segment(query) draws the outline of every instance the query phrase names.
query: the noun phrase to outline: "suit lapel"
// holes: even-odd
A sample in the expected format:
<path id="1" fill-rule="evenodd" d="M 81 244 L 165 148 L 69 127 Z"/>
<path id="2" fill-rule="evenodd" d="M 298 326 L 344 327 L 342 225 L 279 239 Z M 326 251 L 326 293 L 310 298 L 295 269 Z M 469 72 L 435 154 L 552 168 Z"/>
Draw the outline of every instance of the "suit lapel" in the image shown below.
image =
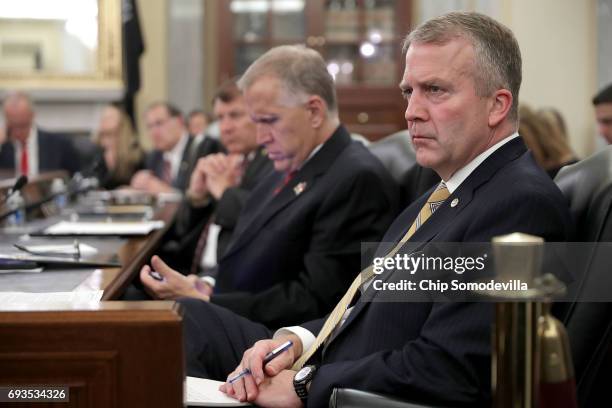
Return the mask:
<path id="1" fill-rule="evenodd" d="M 0 148 L 0 164 L 1 162 L 0 168 L 9 169 L 14 172 L 16 170 L 15 166 L 15 152 L 14 147 L 12 141 L 5 141 Z"/>
<path id="2" fill-rule="evenodd" d="M 37 129 L 36 134 L 38 150 L 38 169 L 39 173 L 45 172 L 53 167 L 50 162 L 51 157 L 55 155 L 48 153 L 54 151 L 53 146 L 48 146 L 48 138 L 41 137 L 41 131 Z"/>
<path id="3" fill-rule="evenodd" d="M 280 185 L 285 175 L 277 173 L 276 177 L 271 177 L 265 186 L 248 200 L 247 206 L 252 205 L 255 199 L 259 203 L 260 209 L 252 213 L 249 220 L 243 220 L 245 227 L 241 229 L 238 236 L 228 249 L 225 256 L 229 256 L 246 244 L 252 242 L 252 238 L 277 214 L 292 203 L 307 194 L 314 186 L 318 177 L 326 172 L 334 162 L 336 157 L 350 144 L 350 134 L 340 125 L 332 136 L 326 141 L 317 153 L 307 161 L 303 168 L 299 170 L 294 178 L 274 196 L 273 190 Z"/>
<path id="4" fill-rule="evenodd" d="M 432 240 L 458 216 L 460 212 L 470 204 L 478 188 L 493 177 L 497 171 L 526 152 L 526 148 L 522 139 L 518 137 L 508 142 L 493 153 L 465 179 L 457 189 L 412 236 L 404 247 L 404 251 L 409 249 L 405 246 L 411 243 L 426 243 Z M 405 220 L 411 218 L 402 229 L 398 229 L 393 236 L 384 237 L 384 242 L 399 242 L 409 228 L 420 209 L 434 190 L 435 185 L 406 211 L 407 216 Z M 356 303 L 349 316 L 334 338 L 340 335 L 370 303 L 375 294 L 371 291 L 366 291 L 367 298 Z M 454 207 L 450 204 L 456 199 L 457 203 Z M 392 275 L 388 274 L 387 279 Z"/>

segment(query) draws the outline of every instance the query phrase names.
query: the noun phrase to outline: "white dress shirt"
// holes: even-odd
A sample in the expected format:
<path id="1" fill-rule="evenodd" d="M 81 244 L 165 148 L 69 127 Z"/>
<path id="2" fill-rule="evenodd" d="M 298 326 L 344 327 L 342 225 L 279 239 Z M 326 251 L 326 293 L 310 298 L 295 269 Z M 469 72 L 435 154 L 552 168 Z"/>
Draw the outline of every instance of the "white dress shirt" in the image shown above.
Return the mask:
<path id="1" fill-rule="evenodd" d="M 186 144 L 187 144 L 190 136 L 186 133 L 184 133 L 174 147 L 169 151 L 163 152 L 163 160 L 170 162 L 170 171 L 171 179 L 175 180 L 179 172 Z"/>

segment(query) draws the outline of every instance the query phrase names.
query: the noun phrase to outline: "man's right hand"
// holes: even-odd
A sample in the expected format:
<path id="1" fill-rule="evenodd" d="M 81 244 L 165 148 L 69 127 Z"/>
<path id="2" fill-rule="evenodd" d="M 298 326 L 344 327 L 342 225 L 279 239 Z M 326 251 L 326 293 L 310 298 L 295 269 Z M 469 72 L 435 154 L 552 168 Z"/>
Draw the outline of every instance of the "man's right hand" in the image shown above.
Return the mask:
<path id="1" fill-rule="evenodd" d="M 249 349 L 245 351 L 241 362 L 235 370 L 229 374 L 228 378 L 235 376 L 244 369 L 247 368 L 251 371 L 251 375 L 244 376 L 238 380 L 231 384 L 227 382 L 220 387 L 220 390 L 241 401 L 254 401 L 258 394 L 258 385 L 263 382 L 265 376 L 272 377 L 286 369 L 290 369 L 294 362 L 302 354 L 302 343 L 298 336 L 291 334 L 272 339 L 262 340 L 257 342 Z M 293 341 L 293 346 L 286 351 L 280 354 L 264 367 L 263 362 L 266 355 L 284 343 L 289 340 Z"/>
<path id="2" fill-rule="evenodd" d="M 189 187 L 188 185 L 187 195 L 192 201 L 196 202 L 201 201 L 205 199 L 208 193 L 208 189 L 206 183 L 206 157 L 204 157 L 199 159 L 191 175 L 190 180 Z"/>

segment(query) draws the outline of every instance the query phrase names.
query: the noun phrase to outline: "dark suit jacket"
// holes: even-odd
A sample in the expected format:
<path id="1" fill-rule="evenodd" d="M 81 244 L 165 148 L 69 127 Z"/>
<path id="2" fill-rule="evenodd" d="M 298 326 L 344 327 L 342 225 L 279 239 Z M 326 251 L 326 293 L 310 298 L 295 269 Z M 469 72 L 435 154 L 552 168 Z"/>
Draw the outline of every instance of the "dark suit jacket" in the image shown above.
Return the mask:
<path id="1" fill-rule="evenodd" d="M 273 192 L 282 182 L 283 174 L 275 173 L 258 185 L 245 206 L 226 254 L 220 260 L 216 292 L 210 301 L 273 328 L 326 314 L 339 299 L 361 267 L 361 242 L 378 241 L 396 214 L 398 189 L 383 165 L 361 143 L 352 142 L 347 131 L 341 125 L 315 155 L 308 160 L 292 180 L 275 196 Z"/>
<path id="2" fill-rule="evenodd" d="M 39 129 L 37 133 L 38 143 L 38 161 L 40 173 L 56 170 L 65 170 L 72 174 L 80 170 L 80 164 L 79 156 L 72 142 L 68 136 L 62 134 L 49 132 Z M 0 153 L 0 168 L 4 169 L 15 170 L 15 151 L 12 141 L 6 141 L 2 146 Z"/>
<path id="3" fill-rule="evenodd" d="M 182 191 L 186 189 L 189 179 L 189 170 L 191 165 L 190 154 L 190 148 L 193 138 L 189 137 L 184 149 L 178 172 L 171 184 L 174 187 Z M 145 169 L 150 170 L 158 178 L 163 179 L 163 152 L 159 150 L 153 150 L 145 155 Z"/>
<path id="4" fill-rule="evenodd" d="M 263 148 L 258 148 L 253 159 L 246 167 L 239 185 L 227 189 L 218 201 L 211 201 L 209 205 L 201 207 L 193 207 L 186 198 L 177 214 L 174 226 L 162 253 L 162 257 L 168 261 L 174 268 L 186 273 L 190 271 L 196 246 L 203 229 L 209 220 L 210 216 L 214 215 L 216 223 L 222 227 L 217 241 L 217 259 L 221 258 L 227 248 L 239 216 L 251 192 L 259 182 L 273 171 L 273 167 Z"/>
<path id="5" fill-rule="evenodd" d="M 311 385 L 308 406 L 326 406 L 333 387 L 345 387 L 389 394 L 432 403 L 473 406 L 490 405 L 490 333 L 493 315 L 493 304 L 471 303 L 418 303 L 358 302 L 338 334 L 325 349 L 314 356 L 311 362 L 322 363 Z M 407 245 L 418 242 L 489 242 L 493 236 L 515 232 L 522 232 L 541 236 L 550 241 L 563 241 L 571 236 L 571 217 L 564 197 L 527 151 L 521 139 L 515 139 L 500 148 L 482 163 L 411 238 Z M 396 243 L 404 235 L 432 190 L 430 190 L 403 212 L 389 229 L 383 241 Z M 320 319 L 302 325 L 314 333 L 318 333 L 324 321 Z M 455 197 L 459 202 L 454 208 L 449 205 Z"/>
<path id="6" fill-rule="evenodd" d="M 238 221 L 239 217 L 249 198 L 251 193 L 259 183 L 273 172 L 273 163 L 267 158 L 267 154 L 263 148 L 258 148 L 255 156 L 246 168 L 239 186 L 227 189 L 216 204 L 215 211 L 215 223 L 222 227 L 218 240 L 217 247 L 217 255 L 219 260 L 225 254 Z"/>

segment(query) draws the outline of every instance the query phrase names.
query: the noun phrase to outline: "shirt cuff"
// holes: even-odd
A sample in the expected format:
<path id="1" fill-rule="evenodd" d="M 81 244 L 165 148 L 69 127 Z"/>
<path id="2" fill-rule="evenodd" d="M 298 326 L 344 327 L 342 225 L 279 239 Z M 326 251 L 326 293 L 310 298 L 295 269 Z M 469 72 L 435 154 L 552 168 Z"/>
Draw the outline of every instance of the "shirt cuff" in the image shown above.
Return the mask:
<path id="1" fill-rule="evenodd" d="M 216 283 L 216 279 L 214 277 L 210 276 L 202 276 L 204 277 L 200 277 L 200 280 L 208 284 L 212 287 L 214 288 Z"/>
<path id="2" fill-rule="evenodd" d="M 292 326 L 279 329 L 275 332 L 273 337 L 276 338 L 284 335 L 293 334 L 297 336 L 300 340 L 302 344 L 302 353 L 309 349 L 313 345 L 315 341 L 315 337 L 313 333 L 306 329 L 302 327 L 298 326 Z"/>

